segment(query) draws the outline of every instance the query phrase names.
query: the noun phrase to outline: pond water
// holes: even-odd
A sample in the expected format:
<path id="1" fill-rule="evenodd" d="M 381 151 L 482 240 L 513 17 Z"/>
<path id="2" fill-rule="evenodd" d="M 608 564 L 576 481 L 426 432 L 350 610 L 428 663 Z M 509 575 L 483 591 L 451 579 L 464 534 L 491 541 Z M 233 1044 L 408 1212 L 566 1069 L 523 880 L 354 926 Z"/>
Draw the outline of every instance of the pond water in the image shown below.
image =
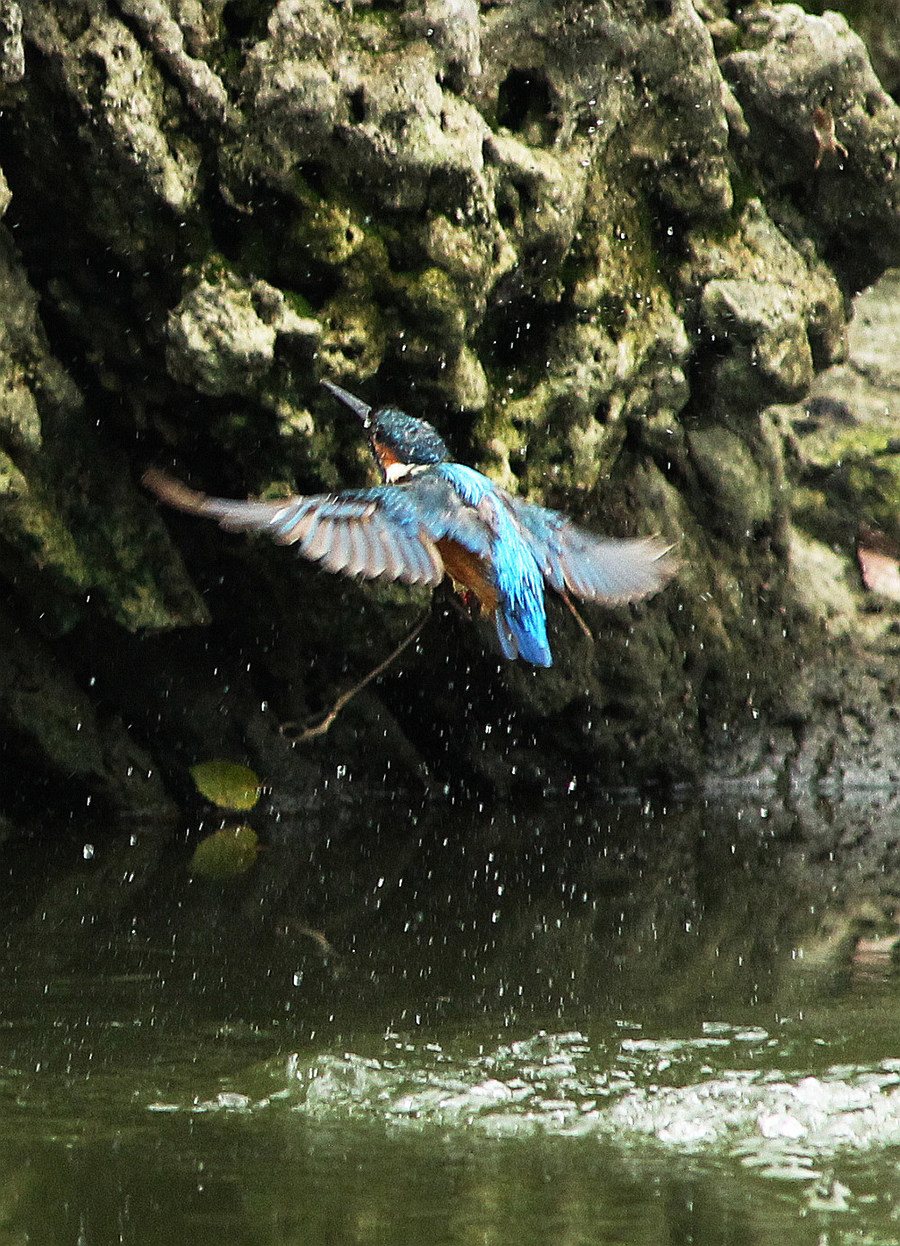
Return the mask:
<path id="1" fill-rule="evenodd" d="M 326 815 L 270 808 L 256 817 L 264 849 L 250 871 L 224 883 L 190 877 L 187 865 L 199 828 L 70 826 L 50 859 L 40 844 L 5 844 L 0 1052 L 0 1244 L 241 1243 L 608 1243 L 789 1244 L 900 1243 L 900 988 L 893 951 L 900 918 L 900 812 L 877 793 L 861 803 L 701 801 L 673 804 L 580 797 L 519 810 L 474 806 L 342 806 Z"/>

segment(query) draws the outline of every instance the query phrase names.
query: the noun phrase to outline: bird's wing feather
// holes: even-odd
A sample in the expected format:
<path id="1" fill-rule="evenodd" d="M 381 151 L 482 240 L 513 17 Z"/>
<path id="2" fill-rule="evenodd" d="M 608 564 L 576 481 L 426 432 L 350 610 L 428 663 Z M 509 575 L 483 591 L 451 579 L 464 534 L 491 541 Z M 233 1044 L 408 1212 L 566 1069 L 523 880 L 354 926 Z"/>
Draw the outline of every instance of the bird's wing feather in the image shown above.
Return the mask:
<path id="1" fill-rule="evenodd" d="M 433 540 L 447 539 L 455 542 L 478 558 L 490 560 L 494 534 L 483 508 L 478 506 L 480 495 L 465 487 L 473 480 L 489 486 L 490 482 L 472 469 L 453 463 L 443 463 L 416 473 L 397 487 L 414 496 L 422 514 L 422 520 Z"/>
<path id="2" fill-rule="evenodd" d="M 669 545 L 655 537 L 620 539 L 599 537 L 577 526 L 560 513 L 507 495 L 516 519 L 531 539 L 534 554 L 548 583 L 559 593 L 569 592 L 583 600 L 617 604 L 638 600 L 657 592 L 674 574 L 678 565 Z"/>
<path id="3" fill-rule="evenodd" d="M 195 491 L 155 468 L 144 473 L 144 484 L 163 501 L 187 513 L 214 518 L 227 530 L 265 533 L 278 543 L 296 545 L 299 553 L 333 571 L 431 586 L 439 585 L 444 575 L 443 565 L 430 531 L 413 494 L 399 486 L 382 486 L 333 494 L 295 496 L 273 502 L 241 501 L 211 497 Z"/>

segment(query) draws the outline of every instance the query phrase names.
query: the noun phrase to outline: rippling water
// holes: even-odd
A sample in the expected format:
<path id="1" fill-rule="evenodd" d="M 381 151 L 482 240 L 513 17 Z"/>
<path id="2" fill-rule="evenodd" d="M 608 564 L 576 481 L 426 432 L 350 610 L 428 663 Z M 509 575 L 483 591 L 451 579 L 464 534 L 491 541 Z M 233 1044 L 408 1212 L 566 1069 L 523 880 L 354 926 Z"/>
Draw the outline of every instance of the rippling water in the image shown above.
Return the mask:
<path id="1" fill-rule="evenodd" d="M 192 832 L 148 826 L 90 840 L 74 828 L 53 862 L 24 845 L 6 845 L 4 993 L 0 1019 L 0 1243 L 406 1243 L 900 1243 L 900 1007 L 895 970 L 900 820 L 891 800 L 874 795 L 864 804 L 695 803 L 672 806 L 581 798 L 520 811 L 474 807 L 346 809 L 325 819 L 270 808 L 257 824 L 265 849 L 250 873 L 219 885 L 188 877 Z"/>

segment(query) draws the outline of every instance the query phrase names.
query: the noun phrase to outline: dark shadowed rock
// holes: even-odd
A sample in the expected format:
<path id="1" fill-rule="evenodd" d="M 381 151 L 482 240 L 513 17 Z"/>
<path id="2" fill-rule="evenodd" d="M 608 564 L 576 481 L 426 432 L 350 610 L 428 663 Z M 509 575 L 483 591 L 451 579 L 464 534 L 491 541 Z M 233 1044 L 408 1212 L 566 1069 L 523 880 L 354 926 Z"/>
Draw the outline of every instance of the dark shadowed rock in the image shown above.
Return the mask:
<path id="1" fill-rule="evenodd" d="M 842 360 L 848 296 L 900 257 L 900 116 L 843 19 L 784 5 L 700 16 L 690 0 L 569 3 L 338 5 L 319 0 L 252 5 L 13 0 L 0 5 L 4 225 L 0 233 L 0 538 L 13 645 L 2 660 L 0 723 L 29 783 L 42 776 L 63 803 L 97 798 L 140 807 L 129 767 L 161 768 L 176 792 L 188 765 L 226 752 L 309 801 L 341 792 L 437 784 L 492 791 L 563 786 L 577 773 L 603 784 L 687 780 L 714 763 L 717 774 L 775 773 L 797 749 L 796 724 L 817 720 L 816 673 L 834 659 L 794 563 L 791 476 L 797 441 L 765 408 L 803 399 L 819 371 Z M 497 662 L 474 627 L 438 605 L 416 646 L 348 707 L 325 738 L 293 748 L 278 724 L 314 719 L 392 650 L 426 604 L 400 589 L 331 579 L 273 549 L 156 509 L 137 484 L 148 462 L 172 466 L 202 489 L 235 496 L 333 489 L 367 480 L 366 447 L 318 383 L 324 378 L 431 418 L 460 456 L 514 489 L 612 535 L 656 531 L 679 544 L 679 582 L 643 607 L 584 611 L 593 642 L 560 603 L 550 603 L 555 665 L 546 673 Z M 45 672 L 27 706 L 12 695 L 27 670 Z M 72 754 L 64 739 L 71 714 L 87 733 Z"/>

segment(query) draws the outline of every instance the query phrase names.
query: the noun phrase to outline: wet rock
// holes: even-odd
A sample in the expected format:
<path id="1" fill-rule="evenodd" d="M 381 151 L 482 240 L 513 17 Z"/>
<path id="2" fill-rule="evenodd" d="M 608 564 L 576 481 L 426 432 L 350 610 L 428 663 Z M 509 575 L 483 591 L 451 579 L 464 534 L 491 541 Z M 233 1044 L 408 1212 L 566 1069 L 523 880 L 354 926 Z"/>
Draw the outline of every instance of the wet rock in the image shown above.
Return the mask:
<path id="1" fill-rule="evenodd" d="M 810 572 L 842 523 L 795 426 L 776 436 L 765 406 L 802 398 L 817 372 L 842 358 L 847 293 L 898 251 L 897 109 L 877 86 L 860 42 L 838 18 L 809 18 L 793 5 L 730 11 L 683 0 L 629 13 L 606 0 L 562 9 L 435 0 L 418 9 L 281 0 L 263 11 L 162 0 L 101 12 L 88 0 L 0 6 L 0 66 L 11 94 L 2 116 L 11 238 L 4 269 L 1 566 L 23 606 L 70 646 L 57 660 L 82 670 L 95 636 L 112 627 L 122 644 L 102 646 L 127 677 L 136 634 L 213 619 L 213 632 L 191 641 L 221 657 L 146 735 L 173 771 L 198 740 L 218 738 L 222 687 L 259 772 L 289 768 L 282 747 L 257 718 L 263 701 L 288 718 L 328 709 L 350 677 L 376 666 L 410 620 L 403 598 L 367 585 L 325 585 L 313 569 L 180 517 L 154 518 L 136 483 L 147 461 L 175 462 L 199 487 L 235 495 L 364 484 L 366 448 L 318 385 L 323 376 L 433 418 L 460 454 L 505 484 L 611 534 L 663 531 L 685 551 L 680 584 L 638 612 L 586 610 L 595 643 L 559 602 L 550 608 L 557 665 L 544 675 L 499 665 L 466 622 L 436 611 L 420 641 L 428 656 L 406 651 L 396 677 L 371 688 L 346 733 L 336 732 L 304 770 L 304 783 L 348 765 L 354 739 L 373 744 L 356 763 L 369 777 L 403 755 L 403 773 L 486 790 L 549 784 L 569 766 L 611 779 L 695 774 L 721 722 L 744 771 L 778 751 L 761 740 L 755 712 L 785 748 L 815 699 L 795 661 L 800 648 L 815 654 L 823 611 L 835 631 L 839 602 L 815 601 L 791 582 L 791 524 L 817 509 L 821 524 L 794 524 Z M 114 707 L 141 701 L 115 673 L 106 684 Z M 153 686 L 165 684 L 163 652 L 147 641 Z M 17 13 L 30 74 L 17 79 Z M 785 490 L 785 457 L 799 475 L 793 496 Z M 848 470 L 846 488 L 861 497 L 865 485 Z"/>
<path id="2" fill-rule="evenodd" d="M 331 6 L 317 2 L 301 5 L 281 1 L 273 10 L 267 22 L 266 37 L 258 41 L 249 51 L 242 77 L 242 88 L 253 102 L 248 118 L 254 137 L 270 159 L 282 158 L 272 172 L 286 171 L 286 158 L 295 143 L 301 145 L 310 158 L 316 158 L 327 148 L 333 128 L 350 104 L 343 97 L 338 78 L 329 72 L 328 63 L 341 45 L 341 28 Z"/>
<path id="3" fill-rule="evenodd" d="M 875 71 L 885 90 L 896 99 L 900 85 L 900 32 L 890 0 L 867 0 L 861 5 L 848 5 L 846 14 L 854 29 L 864 40 Z"/>
<path id="4" fill-rule="evenodd" d="M 791 590 L 796 603 L 824 632 L 817 652 L 804 664 L 802 696 L 793 695 L 783 714 L 794 743 L 770 739 L 772 761 L 777 769 L 779 749 L 793 790 L 800 792 L 810 787 L 832 791 L 894 788 L 898 784 L 896 700 L 897 606 L 864 589 L 857 560 L 857 539 L 862 525 L 883 525 L 887 533 L 897 538 L 898 481 L 893 399 L 898 383 L 893 347 L 897 332 L 897 273 L 892 271 L 856 301 L 855 314 L 848 334 L 848 360 L 819 374 L 805 403 L 773 409 L 772 417 L 785 442 L 792 520 L 790 543 Z"/>
<path id="5" fill-rule="evenodd" d="M 755 408 L 766 396 L 784 400 L 803 394 L 812 381 L 813 367 L 805 326 L 797 312 L 796 303 L 787 289 L 778 283 L 743 279 L 710 280 L 703 289 L 701 310 L 704 326 L 712 343 L 726 341 L 732 356 L 729 367 L 719 367 L 718 381 L 733 393 L 735 388 L 741 388 Z"/>
<path id="6" fill-rule="evenodd" d="M 789 551 L 792 584 L 804 608 L 833 634 L 853 634 L 856 630 L 857 601 L 854 592 L 852 570 L 847 558 L 825 544 L 795 529 Z"/>
<path id="7" fill-rule="evenodd" d="M 226 278 L 216 283 L 201 281 L 181 302 L 170 317 L 167 361 L 170 372 L 175 379 L 194 386 L 203 393 L 220 395 L 229 392 L 252 392 L 260 378 L 272 365 L 276 333 L 273 325 L 260 317 L 254 304 L 252 287 L 246 282 L 230 281 Z"/>
<path id="8" fill-rule="evenodd" d="M 205 61 L 190 55 L 186 49 L 184 31 L 161 0 L 122 0 L 121 9 L 127 16 L 138 24 L 149 45 L 178 81 L 191 105 L 204 120 L 221 121 L 227 118 L 237 121 L 231 110 L 224 85 L 219 77 Z"/>
<path id="9" fill-rule="evenodd" d="M 731 419 L 742 407 L 752 415 L 767 403 L 788 400 L 803 393 L 812 382 L 814 369 L 835 362 L 844 355 L 844 307 L 840 291 L 830 271 L 812 254 L 805 254 L 777 227 L 758 200 L 749 200 L 740 216 L 737 229 L 728 234 L 701 230 L 689 238 L 689 258 L 679 274 L 687 296 L 698 300 L 700 328 L 708 345 L 709 395 L 717 412 Z"/>
<path id="10" fill-rule="evenodd" d="M 841 258 L 840 273 L 855 291 L 900 257 L 900 230 L 897 223 L 900 200 L 900 110 L 883 89 L 870 65 L 864 44 L 840 14 L 809 15 L 794 3 L 769 7 L 755 6 L 742 10 L 738 20 L 743 46 L 723 59 L 723 70 L 750 127 L 748 146 L 770 186 L 792 201 L 807 220 L 821 252 L 837 253 Z M 834 141 L 823 144 L 823 137 L 833 133 Z"/>
<path id="11" fill-rule="evenodd" d="M 279 338 L 288 338 L 306 344 L 310 355 L 322 331 L 316 319 L 301 317 L 289 309 L 282 291 L 261 280 L 245 280 L 225 271 L 211 280 L 204 276 L 187 292 L 169 318 L 168 331 L 167 366 L 174 379 L 209 395 L 258 393 L 261 382 L 272 369 Z"/>
<path id="12" fill-rule="evenodd" d="M 720 217 L 733 206 L 732 186 L 726 158 L 729 129 L 720 72 L 716 63 L 712 40 L 693 3 L 677 0 L 668 7 L 663 21 L 647 23 L 639 54 L 639 68 L 648 97 L 665 100 L 664 108 L 647 110 L 646 117 L 635 122 L 632 150 L 638 158 L 651 161 L 658 170 L 660 191 L 674 210 L 698 216 Z"/>
<path id="13" fill-rule="evenodd" d="M 20 7 L 16 0 L 4 0 L 0 7 L 0 79 L 6 87 L 22 81 L 25 71 L 24 49 L 22 37 L 22 16 Z"/>
<path id="14" fill-rule="evenodd" d="M 81 114 L 86 126 L 83 133 L 98 167 L 106 167 L 108 146 L 131 183 L 152 201 L 156 210 L 189 211 L 195 200 L 200 161 L 197 147 L 184 135 L 167 127 L 166 85 L 155 63 L 124 21 L 77 4 L 67 14 L 57 15 L 50 6 L 28 6 L 24 28 L 25 37 L 44 55 L 60 87 Z M 112 225 L 117 212 L 113 201 L 103 204 Z M 70 32 L 73 23 L 78 28 L 74 38 Z"/>
<path id="15" fill-rule="evenodd" d="M 174 811 L 152 759 L 120 721 L 99 713 L 90 695 L 56 657 L 51 641 L 34 626 L 26 633 L 8 611 L 0 611 L 0 627 L 4 656 L 0 669 L 0 694 L 4 737 L 6 748 L 7 803 L 21 823 L 34 823 L 59 809 L 83 809 L 95 800 L 108 812 L 126 813 L 142 810 L 154 816 Z"/>
<path id="16" fill-rule="evenodd" d="M 770 521 L 773 514 L 773 482 L 769 473 L 755 461 L 748 447 L 735 432 L 723 427 L 706 428 L 688 433 L 688 446 L 701 481 L 715 496 L 718 516 L 734 539 L 750 539 L 757 527 Z"/>
<path id="17" fill-rule="evenodd" d="M 478 5 L 472 0 L 426 0 L 421 12 L 405 13 L 402 20 L 405 31 L 413 37 L 424 38 L 438 50 L 443 62 L 444 73 L 455 90 L 461 89 L 481 73 L 480 57 L 481 35 Z"/>
<path id="18" fill-rule="evenodd" d="M 900 274 L 891 269 L 878 284 L 857 299 L 848 335 L 848 360 L 818 376 L 805 403 L 776 409 L 794 466 L 798 520 L 819 537 L 841 542 L 844 557 L 853 557 L 853 544 L 861 523 L 881 528 L 895 537 L 900 533 L 900 522 L 897 518 L 900 486 L 895 418 L 895 397 L 900 389 L 895 343 L 900 324 L 897 307 Z"/>

